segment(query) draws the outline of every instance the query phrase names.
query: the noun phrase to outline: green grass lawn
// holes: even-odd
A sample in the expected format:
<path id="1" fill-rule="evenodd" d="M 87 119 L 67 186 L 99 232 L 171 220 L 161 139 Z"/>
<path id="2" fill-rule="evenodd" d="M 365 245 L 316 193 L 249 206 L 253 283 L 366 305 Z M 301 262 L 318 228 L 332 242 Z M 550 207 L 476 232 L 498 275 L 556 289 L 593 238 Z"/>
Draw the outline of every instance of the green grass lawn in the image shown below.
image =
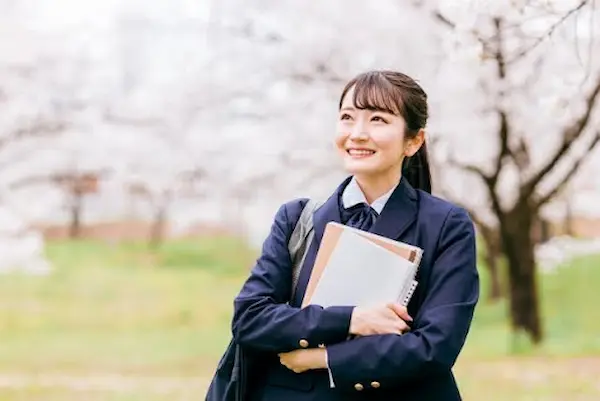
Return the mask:
<path id="1" fill-rule="evenodd" d="M 228 340 L 232 301 L 255 257 L 241 242 L 229 239 L 215 238 L 170 243 L 158 252 L 150 252 L 141 244 L 110 245 L 88 242 L 51 244 L 47 251 L 57 270 L 49 277 L 34 277 L 15 274 L 0 277 L 0 400 L 12 401 L 131 400 L 202 400 L 205 385 Z M 539 350 L 520 345 L 517 355 L 510 353 L 512 343 L 506 320 L 506 305 L 480 302 L 469 341 L 457 366 L 457 376 L 466 400 L 597 400 L 600 396 L 600 323 L 597 310 L 600 299 L 600 257 L 580 259 L 554 274 L 541 277 L 542 301 L 547 341 Z M 482 272 L 483 288 L 487 278 Z"/>

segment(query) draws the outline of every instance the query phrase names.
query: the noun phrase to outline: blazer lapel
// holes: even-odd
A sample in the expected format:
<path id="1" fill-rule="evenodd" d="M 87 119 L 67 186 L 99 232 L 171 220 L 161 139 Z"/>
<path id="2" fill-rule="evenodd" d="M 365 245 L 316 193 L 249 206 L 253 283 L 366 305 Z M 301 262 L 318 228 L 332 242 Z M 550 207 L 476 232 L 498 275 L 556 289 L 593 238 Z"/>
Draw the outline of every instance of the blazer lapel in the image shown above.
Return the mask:
<path id="1" fill-rule="evenodd" d="M 411 225 L 416 220 L 418 211 L 417 194 L 413 187 L 409 184 L 407 180 L 403 177 L 387 202 L 380 215 L 371 229 L 370 232 L 392 239 L 397 239 L 402 236 Z"/>

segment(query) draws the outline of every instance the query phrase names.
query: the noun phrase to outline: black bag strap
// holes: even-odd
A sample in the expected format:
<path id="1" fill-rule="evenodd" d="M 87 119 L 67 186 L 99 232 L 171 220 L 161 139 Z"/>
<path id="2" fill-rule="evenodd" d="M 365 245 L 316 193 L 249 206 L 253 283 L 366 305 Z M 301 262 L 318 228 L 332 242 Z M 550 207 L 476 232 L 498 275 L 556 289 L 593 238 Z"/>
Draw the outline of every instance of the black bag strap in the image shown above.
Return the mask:
<path id="1" fill-rule="evenodd" d="M 317 210 L 321 203 L 310 198 L 305 205 L 292 233 L 288 244 L 288 248 L 292 262 L 292 278 L 291 299 L 294 298 L 298 281 L 306 255 L 312 241 L 314 235 L 313 218 L 313 213 Z"/>

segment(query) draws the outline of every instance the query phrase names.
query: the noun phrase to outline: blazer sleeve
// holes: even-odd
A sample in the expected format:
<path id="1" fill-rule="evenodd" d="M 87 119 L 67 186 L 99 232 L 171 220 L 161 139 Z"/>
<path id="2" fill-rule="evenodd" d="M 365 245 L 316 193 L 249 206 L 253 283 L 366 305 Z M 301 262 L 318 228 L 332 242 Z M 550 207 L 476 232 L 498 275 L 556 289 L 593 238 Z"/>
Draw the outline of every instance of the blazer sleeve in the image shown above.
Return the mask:
<path id="1" fill-rule="evenodd" d="M 415 319 L 412 331 L 402 335 L 382 335 L 361 337 L 327 347 L 328 361 L 336 388 L 352 390 L 359 383 L 366 388 L 374 381 L 382 388 L 402 385 L 417 378 L 450 370 L 463 346 L 470 327 L 475 307 L 479 297 L 479 280 L 476 264 L 476 239 L 473 225 L 465 210 L 455 207 L 448 214 L 442 228 L 427 290 L 423 303 Z"/>
<path id="2" fill-rule="evenodd" d="M 291 307 L 287 303 L 291 295 L 292 271 L 292 263 L 287 245 L 295 224 L 302 208 L 301 204 L 294 204 L 290 202 L 281 206 L 276 215 L 269 234 L 263 244 L 262 251 L 242 289 L 234 301 L 234 312 L 232 324 L 233 337 L 240 345 L 264 351 L 285 352 L 301 348 L 315 347 L 345 340 L 348 334 L 353 306 L 344 306 L 323 308 L 319 306 L 308 306 L 303 308 Z M 292 209 L 293 221 L 288 216 L 288 208 Z"/>

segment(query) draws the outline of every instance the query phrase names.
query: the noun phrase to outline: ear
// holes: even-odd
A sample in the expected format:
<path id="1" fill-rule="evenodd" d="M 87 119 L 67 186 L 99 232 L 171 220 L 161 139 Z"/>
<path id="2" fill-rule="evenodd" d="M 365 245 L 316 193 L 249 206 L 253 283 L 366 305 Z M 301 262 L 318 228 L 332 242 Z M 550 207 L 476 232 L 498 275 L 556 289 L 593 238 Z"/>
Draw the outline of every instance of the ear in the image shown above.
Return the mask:
<path id="1" fill-rule="evenodd" d="M 421 147 L 424 142 L 425 138 L 425 129 L 420 129 L 416 136 L 412 138 L 407 140 L 405 145 L 404 152 L 406 157 L 410 157 L 417 153 L 417 152 Z"/>

